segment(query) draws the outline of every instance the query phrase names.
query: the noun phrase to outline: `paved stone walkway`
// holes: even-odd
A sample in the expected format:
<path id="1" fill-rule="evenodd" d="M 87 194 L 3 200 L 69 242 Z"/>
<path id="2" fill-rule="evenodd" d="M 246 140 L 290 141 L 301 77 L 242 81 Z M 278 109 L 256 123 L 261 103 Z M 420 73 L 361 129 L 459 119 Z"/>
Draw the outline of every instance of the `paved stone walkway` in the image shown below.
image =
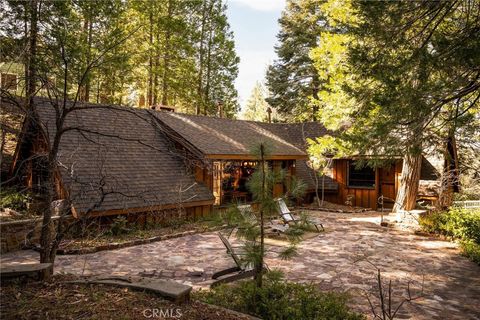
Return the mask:
<path id="1" fill-rule="evenodd" d="M 373 290 L 376 284 L 376 269 L 366 261 L 356 261 L 364 255 L 381 270 L 382 277 L 386 280 L 392 280 L 393 294 L 396 301 L 406 294 L 407 283 L 411 282 L 412 295 L 417 295 L 423 281 L 424 294 L 420 299 L 405 304 L 398 318 L 403 319 L 480 319 L 480 267 L 460 255 L 457 246 L 453 243 L 433 238 L 418 236 L 404 231 L 379 227 L 379 214 L 371 213 L 345 214 L 320 212 L 311 212 L 324 222 L 327 231 L 302 242 L 299 246 L 299 256 L 289 261 L 280 260 L 277 253 L 282 247 L 270 246 L 267 261 L 269 267 L 283 270 L 288 279 L 299 282 L 310 282 L 326 290 L 347 291 L 354 297 L 353 307 L 365 313 L 370 314 L 365 292 Z M 83 255 L 67 256 L 57 256 L 55 271 L 82 275 L 101 274 L 140 275 L 158 278 L 168 278 L 192 285 L 197 289 L 208 287 L 213 272 L 232 266 L 233 262 L 215 233 L 205 233 L 132 247 Z M 38 254 L 32 251 L 20 251 L 1 256 L 1 263 L 17 263 L 38 261 Z M 204 273 L 199 275 L 198 269 L 203 269 Z"/>

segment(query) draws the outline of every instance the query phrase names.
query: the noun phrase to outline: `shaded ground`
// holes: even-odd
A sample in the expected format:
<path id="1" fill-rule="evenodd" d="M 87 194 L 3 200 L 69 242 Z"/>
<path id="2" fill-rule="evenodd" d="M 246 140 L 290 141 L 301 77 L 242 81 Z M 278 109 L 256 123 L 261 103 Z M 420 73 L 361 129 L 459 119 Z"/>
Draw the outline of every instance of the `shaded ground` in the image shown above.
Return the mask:
<path id="1" fill-rule="evenodd" d="M 63 283 L 66 277 L 56 277 L 50 282 L 46 283 L 10 284 L 2 284 L 0 309 L 2 319 L 119 319 L 132 319 L 165 318 L 196 319 L 200 320 L 211 319 L 249 319 L 249 318 L 194 301 L 184 304 L 175 304 L 152 294 L 108 286 L 98 285 L 78 285 Z M 166 317 L 159 317 L 160 313 Z"/>
<path id="2" fill-rule="evenodd" d="M 368 256 L 368 260 L 381 269 L 383 278 L 392 281 L 394 297 L 404 296 L 408 281 L 412 281 L 412 293 L 416 294 L 423 281 L 424 294 L 422 298 L 404 306 L 401 318 L 424 319 L 480 319 L 480 267 L 459 254 L 457 246 L 453 243 L 415 235 L 403 231 L 379 227 L 379 215 L 370 213 L 344 214 L 334 213 L 312 212 L 324 222 L 326 232 L 302 242 L 299 247 L 299 256 L 290 261 L 279 260 L 276 253 L 281 248 L 270 245 L 267 262 L 270 268 L 277 268 L 284 271 L 288 279 L 300 282 L 313 282 L 323 289 L 329 290 L 348 291 L 354 298 L 354 309 L 369 314 L 368 302 L 364 296 L 364 291 L 370 291 L 375 285 L 376 270 L 366 261 L 355 262 L 361 256 Z M 208 287 L 213 272 L 232 266 L 233 262 L 225 252 L 223 245 L 215 233 L 205 233 L 133 247 L 78 256 L 58 256 L 56 264 L 56 272 L 65 272 L 79 275 L 100 274 L 115 274 L 122 275 L 131 274 L 165 278 L 173 278 L 178 281 L 191 284 L 197 288 Z M 38 254 L 32 251 L 22 251 L 1 256 L 2 263 L 38 260 Z M 194 276 L 191 272 L 193 267 L 203 269 L 204 275 Z"/>

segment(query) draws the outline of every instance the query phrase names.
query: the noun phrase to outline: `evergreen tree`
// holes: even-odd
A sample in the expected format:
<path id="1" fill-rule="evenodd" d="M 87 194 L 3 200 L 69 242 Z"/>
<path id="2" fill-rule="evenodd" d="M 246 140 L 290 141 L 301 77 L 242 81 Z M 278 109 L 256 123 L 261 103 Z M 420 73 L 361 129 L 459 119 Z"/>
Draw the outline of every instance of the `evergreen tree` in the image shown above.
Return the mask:
<path id="1" fill-rule="evenodd" d="M 230 29 L 226 13 L 227 7 L 223 0 L 204 0 L 201 9 L 202 9 L 199 40 L 198 47 L 198 58 L 197 105 L 196 114 L 213 115 L 217 114 L 217 105 L 220 101 L 223 104 L 224 112 L 229 117 L 234 115 L 238 111 L 237 92 L 234 86 L 234 82 L 238 74 L 239 57 L 236 55 L 234 42 L 233 33 Z"/>
<path id="2" fill-rule="evenodd" d="M 318 74 L 309 55 L 310 50 L 318 46 L 318 38 L 323 29 L 324 19 L 319 8 L 321 2 L 314 0 L 289 0 L 285 10 L 279 20 L 281 30 L 278 35 L 279 45 L 274 48 L 279 58 L 268 68 L 266 78 L 270 96 L 266 99 L 269 104 L 279 110 L 287 119 L 308 120 L 316 119 L 316 110 L 310 102 L 312 98 L 317 99 L 320 84 Z"/>
<path id="3" fill-rule="evenodd" d="M 12 62 L 21 62 L 26 68 L 25 78 L 27 91 L 32 97 L 44 84 L 39 84 L 40 78 L 49 79 L 59 87 L 65 82 L 62 78 L 62 60 L 59 55 L 59 41 L 68 48 L 67 62 L 75 60 L 76 64 L 69 69 L 68 94 L 76 93 L 76 86 L 81 86 L 78 100 L 94 102 L 147 106 L 159 104 L 172 105 L 183 111 L 215 116 L 218 103 L 222 100 L 226 116 L 233 116 L 238 109 L 237 94 L 233 84 L 238 73 L 239 59 L 235 51 L 233 35 L 228 24 L 224 0 L 175 0 L 153 1 L 136 0 L 126 1 L 119 0 L 91 1 L 84 0 L 72 1 L 16 1 L 10 0 L 1 5 L 6 8 L 2 13 L 2 27 L 5 31 L 3 43 L 8 43 L 10 54 L 1 53 L 3 57 Z M 91 60 L 107 47 L 113 47 L 101 55 L 100 61 Z M 82 73 L 87 66 L 91 66 L 87 74 Z M 35 27 L 40 22 L 43 28 Z"/>
<path id="4" fill-rule="evenodd" d="M 278 120 L 276 113 L 265 100 L 264 88 L 260 82 L 256 82 L 251 94 L 241 115 L 242 120 L 261 121 L 268 121 L 268 109 L 270 109 L 272 121 Z"/>
<path id="5" fill-rule="evenodd" d="M 404 155 L 400 190 L 397 195 L 395 210 L 402 209 L 410 210 L 414 207 L 419 183 L 422 153 L 435 147 L 444 149 L 445 141 L 454 137 L 457 130 L 469 125 L 473 116 L 479 112 L 480 74 L 478 69 L 480 41 L 477 33 L 480 23 L 477 17 L 480 10 L 479 1 L 459 2 L 417 2 L 403 1 L 374 3 L 361 1 L 352 1 L 351 11 L 339 10 L 334 1 L 329 1 L 328 11 L 339 26 L 334 34 L 322 34 L 323 39 L 337 40 L 337 51 L 319 48 L 312 52 L 320 72 L 329 82 L 324 88 L 325 95 L 319 95 L 318 106 L 327 108 L 320 110 L 321 118 L 343 119 L 344 140 L 348 142 L 350 149 L 362 154 Z M 331 107 L 334 100 L 343 101 L 345 109 Z M 324 62 L 342 61 L 330 70 Z"/>

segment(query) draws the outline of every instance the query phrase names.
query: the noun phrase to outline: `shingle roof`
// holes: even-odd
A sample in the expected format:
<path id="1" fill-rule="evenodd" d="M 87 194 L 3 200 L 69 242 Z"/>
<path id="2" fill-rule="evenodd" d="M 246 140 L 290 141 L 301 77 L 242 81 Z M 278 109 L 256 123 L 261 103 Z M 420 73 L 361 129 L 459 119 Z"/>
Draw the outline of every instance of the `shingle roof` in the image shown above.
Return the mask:
<path id="1" fill-rule="evenodd" d="M 316 186 L 315 177 L 315 173 L 312 168 L 308 166 L 307 162 L 304 160 L 297 160 L 296 163 L 295 174 L 297 178 L 302 180 L 307 186 L 307 191 L 315 190 Z M 330 190 L 334 191 L 338 190 L 338 182 L 325 174 L 325 178 L 323 182 L 325 190 Z M 319 183 L 318 188 L 321 189 L 322 185 L 322 177 L 319 177 Z"/>
<path id="2" fill-rule="evenodd" d="M 196 183 L 193 176 L 188 174 L 183 158 L 173 150 L 163 131 L 159 129 L 157 122 L 151 116 L 149 110 L 120 107 L 110 107 L 94 105 L 86 109 L 75 111 L 68 115 L 66 125 L 77 129 L 65 132 L 61 141 L 59 152 L 63 182 L 70 192 L 74 207 L 79 212 L 83 212 L 97 204 L 95 211 L 126 209 L 185 203 L 196 201 L 213 200 L 213 195 L 205 185 Z M 37 108 L 41 123 L 48 132 L 51 142 L 55 133 L 55 122 L 54 109 L 46 99 L 37 99 Z M 106 197 L 101 201 L 102 193 Z"/>
<path id="3" fill-rule="evenodd" d="M 422 156 L 421 173 L 420 180 L 433 181 L 438 180 L 440 176 L 440 174 L 436 168 L 433 165 L 426 157 Z"/>
<path id="4" fill-rule="evenodd" d="M 290 124 L 267 123 L 248 121 L 243 121 L 221 118 L 199 116 L 167 112 L 155 112 L 157 118 L 169 128 L 176 132 L 177 134 L 200 150 L 205 155 L 242 155 L 247 156 L 251 154 L 251 150 L 254 145 L 261 141 L 270 144 L 270 156 L 292 156 L 292 158 L 299 157 L 308 157 L 305 148 L 305 140 L 302 133 L 302 128 L 305 128 L 305 133 L 306 137 L 319 136 L 325 134 L 326 130 L 318 123 Z"/>

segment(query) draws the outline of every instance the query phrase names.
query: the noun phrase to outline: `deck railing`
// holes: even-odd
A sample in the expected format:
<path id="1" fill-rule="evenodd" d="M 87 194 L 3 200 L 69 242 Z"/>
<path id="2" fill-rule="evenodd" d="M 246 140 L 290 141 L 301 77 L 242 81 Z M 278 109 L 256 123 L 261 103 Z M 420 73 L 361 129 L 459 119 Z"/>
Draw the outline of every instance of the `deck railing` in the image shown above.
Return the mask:
<path id="1" fill-rule="evenodd" d="M 472 208 L 480 208 L 480 200 L 469 200 L 465 201 L 454 201 L 454 204 L 452 204 L 456 207 L 467 208 L 467 209 Z"/>

